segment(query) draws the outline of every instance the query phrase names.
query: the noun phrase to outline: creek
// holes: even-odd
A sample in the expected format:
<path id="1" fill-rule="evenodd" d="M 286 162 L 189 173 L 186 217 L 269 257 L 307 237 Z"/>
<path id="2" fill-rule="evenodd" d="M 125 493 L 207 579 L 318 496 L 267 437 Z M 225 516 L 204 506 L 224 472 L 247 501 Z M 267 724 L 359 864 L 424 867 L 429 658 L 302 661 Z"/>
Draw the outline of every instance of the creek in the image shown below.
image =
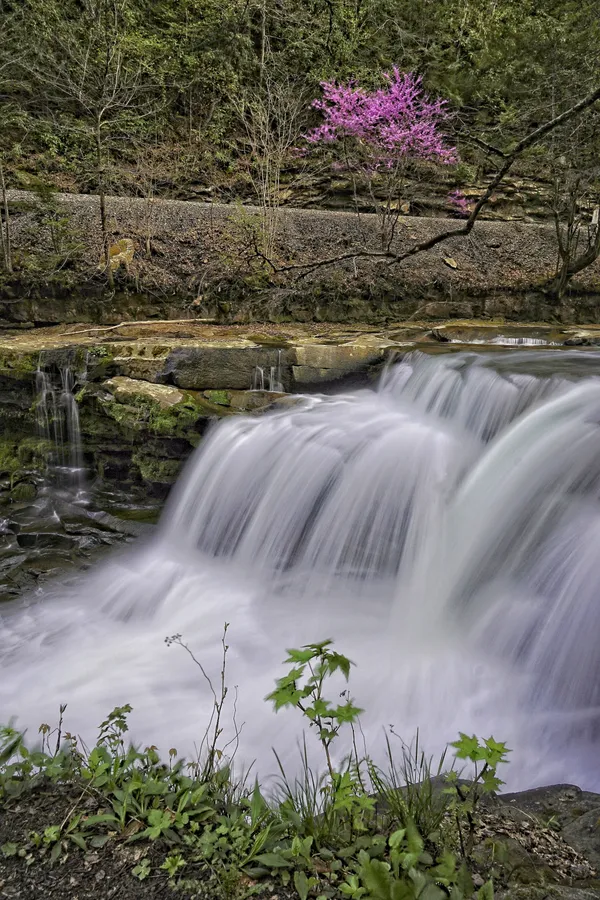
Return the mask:
<path id="1" fill-rule="evenodd" d="M 600 352 L 517 347 L 511 351 L 480 347 L 430 355 L 415 351 L 384 370 L 377 388 L 306 397 L 296 406 L 255 417 L 232 416 L 211 430 L 189 460 L 168 500 L 157 531 L 139 537 L 135 546 L 115 550 L 85 573 L 52 580 L 0 607 L 0 717 L 30 728 L 57 719 L 59 703 L 67 703 L 66 727 L 90 740 L 98 723 L 114 705 L 132 704 L 131 733 L 134 740 L 189 754 L 200 742 L 212 710 L 212 696 L 201 674 L 181 648 L 165 644 L 165 637 L 180 633 L 215 683 L 220 679 L 222 626 L 228 621 L 227 681 L 231 689 L 223 743 L 239 735 L 238 766 L 255 763 L 262 776 L 276 771 L 273 746 L 286 768 L 297 765 L 301 726 L 294 711 L 275 714 L 263 699 L 279 674 L 286 647 L 329 638 L 356 663 L 349 687 L 364 712 L 362 726 L 369 751 L 383 755 L 388 726 L 410 742 L 418 728 L 421 743 L 434 755 L 461 730 L 507 741 L 514 753 L 504 777 L 512 789 L 562 780 L 600 789 L 596 761 L 600 729 L 600 554 Z M 57 501 L 56 487 L 36 500 L 46 511 L 82 509 L 98 523 L 106 514 L 78 494 Z M 36 507 L 20 511 L 31 526 Z M 7 556 L 18 551 L 8 538 Z"/>

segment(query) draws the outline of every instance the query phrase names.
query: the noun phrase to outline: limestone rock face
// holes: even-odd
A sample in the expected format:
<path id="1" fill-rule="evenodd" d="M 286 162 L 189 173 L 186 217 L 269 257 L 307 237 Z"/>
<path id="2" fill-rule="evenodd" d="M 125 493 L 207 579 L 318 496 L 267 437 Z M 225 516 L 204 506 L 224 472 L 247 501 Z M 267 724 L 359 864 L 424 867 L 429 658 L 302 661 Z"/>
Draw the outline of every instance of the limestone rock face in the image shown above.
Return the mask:
<path id="1" fill-rule="evenodd" d="M 292 366 L 292 377 L 293 385 L 296 390 L 313 389 L 317 386 L 339 381 L 349 375 L 366 374 L 384 363 L 391 349 L 395 346 L 395 342 L 382 336 L 368 334 L 349 342 L 337 343 L 303 343 L 294 347 L 290 354 L 294 362 Z"/>
<path id="2" fill-rule="evenodd" d="M 219 326 L 192 319 L 143 321 L 116 325 L 63 325 L 56 328 L 35 328 L 0 334 L 0 476 L 13 488 L 21 481 L 31 483 L 32 474 L 44 468 L 45 453 L 37 453 L 24 463 L 16 451 L 39 441 L 36 429 L 36 373 L 40 364 L 56 378 L 68 367 L 75 380 L 75 395 L 80 411 L 83 451 L 88 469 L 108 481 L 167 485 L 176 479 L 181 466 L 215 420 L 237 414 L 255 415 L 304 403 L 301 394 L 340 389 L 346 378 L 361 384 L 375 380 L 386 361 L 417 348 L 430 353 L 445 352 L 438 336 L 445 336 L 447 344 L 479 342 L 497 346 L 499 336 L 557 345 L 572 339 L 600 342 L 600 327 L 540 326 L 511 327 L 501 322 L 439 322 L 434 327 L 439 340 L 432 338 L 432 328 L 421 322 L 398 324 L 386 330 L 368 326 L 280 324 L 276 330 L 267 326 Z M 596 808 L 578 794 L 580 816 Z"/>
<path id="3" fill-rule="evenodd" d="M 201 346 L 181 347 L 173 350 L 167 358 L 163 375 L 179 387 L 196 390 L 243 390 L 252 388 L 254 370 L 258 367 L 265 368 L 276 367 L 280 360 L 278 350 L 254 345 L 248 342 L 228 342 L 224 344 L 205 342 Z M 281 360 L 284 365 L 287 360 Z"/>
<path id="4" fill-rule="evenodd" d="M 329 345 L 316 343 L 296 346 L 294 350 L 295 362 L 297 366 L 307 368 L 343 370 L 351 372 L 383 359 L 385 355 L 385 346 L 380 343 L 375 345 L 354 343 Z"/>
<path id="5" fill-rule="evenodd" d="M 309 366 L 292 366 L 294 385 L 297 390 L 309 389 L 317 385 L 322 385 L 340 380 L 352 373 L 344 368 L 324 368 Z"/>
<path id="6" fill-rule="evenodd" d="M 171 386 L 151 383 L 122 376 L 117 376 L 104 383 L 104 387 L 113 394 L 118 401 L 126 402 L 137 399 L 144 399 L 158 404 L 160 408 L 166 409 L 184 401 L 184 394 L 176 388 Z"/>

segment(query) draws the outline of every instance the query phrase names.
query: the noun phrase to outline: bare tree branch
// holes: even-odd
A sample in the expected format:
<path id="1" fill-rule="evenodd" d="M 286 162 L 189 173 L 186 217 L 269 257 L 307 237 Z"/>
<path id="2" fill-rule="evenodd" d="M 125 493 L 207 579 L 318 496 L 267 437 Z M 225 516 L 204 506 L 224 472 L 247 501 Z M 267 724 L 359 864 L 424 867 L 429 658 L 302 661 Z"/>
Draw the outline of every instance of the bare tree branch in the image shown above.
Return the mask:
<path id="1" fill-rule="evenodd" d="M 506 160 L 507 155 L 503 150 L 473 135 L 468 134 L 461 137 L 462 139 L 479 147 L 488 153 L 499 157 Z"/>

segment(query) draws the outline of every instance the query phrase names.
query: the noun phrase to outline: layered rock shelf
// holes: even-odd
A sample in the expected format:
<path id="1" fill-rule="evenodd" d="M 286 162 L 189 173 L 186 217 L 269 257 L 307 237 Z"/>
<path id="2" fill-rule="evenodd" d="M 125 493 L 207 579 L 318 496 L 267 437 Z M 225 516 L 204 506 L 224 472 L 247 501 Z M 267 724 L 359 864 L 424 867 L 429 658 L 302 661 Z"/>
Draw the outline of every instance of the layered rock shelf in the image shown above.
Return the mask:
<path id="1" fill-rule="evenodd" d="M 118 329 L 53 328 L 10 334 L 0 339 L 0 476 L 8 481 L 14 499 L 29 497 L 34 489 L 35 477 L 43 468 L 51 450 L 37 426 L 36 375 L 39 369 L 57 373 L 68 368 L 73 375 L 85 462 L 90 470 L 109 481 L 145 483 L 160 491 L 174 481 L 182 465 L 213 421 L 241 413 L 254 415 L 293 401 L 287 394 L 321 388 L 357 374 L 365 378 L 376 373 L 398 342 L 391 334 L 329 331 L 312 336 L 310 329 L 292 328 L 280 333 L 238 331 L 191 324 L 187 326 L 166 324 L 134 325 Z"/>
<path id="2" fill-rule="evenodd" d="M 429 352 L 447 352 L 482 342 L 501 351 L 504 344 L 523 339 L 539 345 L 594 345 L 600 341 L 600 330 L 533 326 L 515 328 L 481 323 L 445 323 L 433 328 L 425 324 L 399 324 L 380 331 L 373 327 L 301 326 L 221 327 L 192 322 L 186 323 L 134 323 L 118 327 L 61 326 L 9 333 L 0 338 L 0 478 L 15 500 L 31 498 L 53 448 L 39 430 L 35 377 L 41 368 L 57 375 L 68 368 L 73 377 L 85 464 L 91 474 L 122 485 L 144 485 L 161 494 L 175 481 L 182 464 L 214 421 L 233 415 L 258 415 L 299 401 L 297 394 L 344 389 L 347 385 L 374 383 L 385 364 L 417 346 Z"/>

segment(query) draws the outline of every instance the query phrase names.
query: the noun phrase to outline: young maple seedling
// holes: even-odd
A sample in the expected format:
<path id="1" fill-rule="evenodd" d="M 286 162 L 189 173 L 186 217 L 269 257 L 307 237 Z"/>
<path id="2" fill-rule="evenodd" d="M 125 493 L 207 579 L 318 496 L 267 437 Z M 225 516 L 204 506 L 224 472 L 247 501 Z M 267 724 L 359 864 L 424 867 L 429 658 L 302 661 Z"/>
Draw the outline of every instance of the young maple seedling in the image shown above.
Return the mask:
<path id="1" fill-rule="evenodd" d="M 505 783 L 497 776 L 498 765 L 507 761 L 506 757 L 510 751 L 504 742 L 499 742 L 491 737 L 480 742 L 476 736 L 469 736 L 461 732 L 459 740 L 450 744 L 455 750 L 456 759 L 470 760 L 474 765 L 474 776 L 470 784 L 460 784 L 457 771 L 452 771 L 445 776 L 449 786 L 445 790 L 451 797 L 450 808 L 455 814 L 462 854 L 466 858 L 472 851 L 475 838 L 475 813 L 482 796 L 492 794 Z M 468 824 L 468 836 L 464 837 L 461 822 L 462 817 L 466 817 Z"/>
<path id="2" fill-rule="evenodd" d="M 284 663 L 293 665 L 290 671 L 284 676 L 276 681 L 276 689 L 265 698 L 274 703 L 275 711 L 290 706 L 299 709 L 316 730 L 326 758 L 327 766 L 332 783 L 336 783 L 336 775 L 331 758 L 330 748 L 344 724 L 353 724 L 363 710 L 355 705 L 352 697 L 345 691 L 341 696 L 346 698 L 344 703 L 335 705 L 323 695 L 325 681 L 338 670 L 348 682 L 352 662 L 346 657 L 331 649 L 331 639 L 318 643 L 306 645 L 299 649 L 287 649 L 288 656 Z"/>

